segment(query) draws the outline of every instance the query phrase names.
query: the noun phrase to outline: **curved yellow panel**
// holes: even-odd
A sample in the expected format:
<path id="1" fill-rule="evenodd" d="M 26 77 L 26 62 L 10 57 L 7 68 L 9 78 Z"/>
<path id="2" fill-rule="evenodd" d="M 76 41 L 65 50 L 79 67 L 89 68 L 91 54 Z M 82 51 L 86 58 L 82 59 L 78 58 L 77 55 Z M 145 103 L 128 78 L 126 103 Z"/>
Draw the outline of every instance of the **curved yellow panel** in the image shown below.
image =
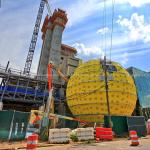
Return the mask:
<path id="1" fill-rule="evenodd" d="M 99 60 L 92 60 L 82 64 L 78 67 L 73 75 L 69 80 L 67 87 L 67 92 L 66 92 L 68 107 L 69 105 L 70 109 L 74 116 L 80 118 L 80 119 L 92 122 L 103 122 L 103 118 L 105 114 L 109 114 L 108 113 L 106 98 L 105 83 L 101 76 L 104 76 L 104 72 L 102 68 L 102 65 Z M 133 79 L 132 78 L 125 69 L 115 62 L 111 63 L 117 68 L 117 72 L 113 72 L 112 74 L 107 73 L 109 77 L 110 76 L 111 76 L 113 80 L 109 80 L 108 83 L 109 91 L 108 96 L 109 94 L 110 111 L 111 115 L 125 115 L 130 116 L 132 113 L 135 107 L 137 98 L 136 95 L 136 91 Z"/>

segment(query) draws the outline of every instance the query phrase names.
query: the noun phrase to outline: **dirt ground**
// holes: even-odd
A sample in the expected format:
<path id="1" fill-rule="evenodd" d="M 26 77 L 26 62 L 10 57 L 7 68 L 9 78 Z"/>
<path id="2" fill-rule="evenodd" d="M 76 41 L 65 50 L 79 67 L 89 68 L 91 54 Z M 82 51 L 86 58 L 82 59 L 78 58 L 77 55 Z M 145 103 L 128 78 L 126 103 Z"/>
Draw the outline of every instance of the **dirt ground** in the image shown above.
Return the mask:
<path id="1" fill-rule="evenodd" d="M 130 146 L 131 142 L 130 140 L 126 139 L 116 139 L 113 141 L 107 142 L 89 143 L 85 142 L 83 143 L 79 143 L 61 144 L 55 144 L 41 143 L 37 144 L 39 145 L 39 149 L 38 147 L 37 150 L 101 150 L 99 149 L 106 150 L 150 150 L 150 136 L 147 137 L 139 139 L 140 145 L 135 147 Z M 26 148 L 26 141 L 22 141 L 24 142 L 18 142 L 8 143 L 6 142 L 0 143 L 0 150 L 13 150 L 20 149 L 25 150 Z"/>

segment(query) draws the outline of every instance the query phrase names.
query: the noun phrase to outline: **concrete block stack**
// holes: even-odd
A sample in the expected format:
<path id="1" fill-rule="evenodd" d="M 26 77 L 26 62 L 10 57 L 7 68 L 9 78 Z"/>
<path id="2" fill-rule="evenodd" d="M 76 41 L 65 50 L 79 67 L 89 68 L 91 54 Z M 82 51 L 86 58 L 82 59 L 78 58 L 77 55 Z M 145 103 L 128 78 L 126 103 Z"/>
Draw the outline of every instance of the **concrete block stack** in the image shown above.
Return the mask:
<path id="1" fill-rule="evenodd" d="M 72 131 L 75 132 L 77 136 L 79 141 L 86 140 L 90 140 L 94 139 L 94 128 L 91 127 L 87 128 L 78 128 Z"/>
<path id="2" fill-rule="evenodd" d="M 70 131 L 72 131 L 68 128 L 62 128 L 60 129 L 50 129 L 49 132 L 49 142 L 52 143 L 65 143 L 69 142 L 70 136 L 69 138 L 70 134 Z"/>

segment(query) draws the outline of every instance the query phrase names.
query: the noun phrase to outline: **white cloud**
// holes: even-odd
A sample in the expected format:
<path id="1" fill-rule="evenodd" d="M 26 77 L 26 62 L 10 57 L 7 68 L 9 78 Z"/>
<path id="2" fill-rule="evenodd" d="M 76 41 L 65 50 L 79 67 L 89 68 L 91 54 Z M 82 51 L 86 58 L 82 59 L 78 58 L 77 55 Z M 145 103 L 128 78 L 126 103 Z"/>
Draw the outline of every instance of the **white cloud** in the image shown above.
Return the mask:
<path id="1" fill-rule="evenodd" d="M 93 14 L 97 15 L 94 13 L 97 12 L 101 11 L 101 9 L 104 9 L 104 1 L 102 0 L 76 0 L 75 2 L 70 5 L 66 5 L 65 8 L 67 12 L 69 20 L 68 23 L 69 27 L 70 26 L 85 20 L 85 19 Z M 150 0 L 115 0 L 115 4 L 120 4 L 124 5 L 126 4 L 130 4 L 131 7 L 141 7 L 142 5 L 150 3 Z M 106 7 L 108 8 L 112 6 L 112 0 L 106 0 Z"/>
<path id="2" fill-rule="evenodd" d="M 130 40 L 135 41 L 141 40 L 145 42 L 149 42 L 150 40 L 150 24 L 145 23 L 144 16 L 145 15 L 138 15 L 137 13 L 133 13 L 130 19 L 124 18 L 123 19 L 120 15 L 119 18 L 117 21 L 117 23 L 121 25 L 121 26 L 126 28 L 127 30 L 126 29 L 125 33 L 129 38 Z"/>
<path id="3" fill-rule="evenodd" d="M 143 56 L 149 53 L 148 49 L 147 51 L 144 51 L 140 50 L 142 51 L 138 50 L 140 51 L 135 51 L 135 52 L 131 50 L 132 51 L 128 52 L 123 51 L 117 54 L 118 53 L 114 54 L 112 55 L 114 56 L 112 56 L 115 61 L 119 62 L 123 65 L 127 65 L 130 59 L 134 59 L 132 58 L 137 57 L 139 56 L 140 58 L 143 54 Z"/>
<path id="4" fill-rule="evenodd" d="M 97 30 L 97 34 L 101 34 L 104 35 L 104 34 L 109 32 L 109 28 L 107 27 L 103 27 L 105 28 L 101 28 Z"/>
<path id="5" fill-rule="evenodd" d="M 77 50 L 79 55 L 89 56 L 92 55 L 98 55 L 99 57 L 103 57 L 104 56 L 104 52 L 103 51 L 100 47 L 94 46 L 90 47 L 86 47 L 83 43 L 75 43 L 74 45 L 73 43 L 73 48 L 74 46 Z"/>
<path id="6" fill-rule="evenodd" d="M 128 57 L 128 53 L 124 52 L 126 53 L 123 53 L 121 56 L 122 60 L 121 58 L 121 64 L 123 65 L 127 64 L 128 60 L 129 60 Z"/>
<path id="7" fill-rule="evenodd" d="M 68 26 L 70 26 L 75 25 L 75 24 L 83 21 L 88 17 L 94 14 L 98 11 L 98 12 L 102 10 L 104 7 L 104 1 L 102 0 L 77 0 L 72 3 L 68 5 L 64 5 L 64 7 L 67 12 L 69 20 L 68 22 Z M 115 4 L 121 4 L 123 5 L 128 4 L 132 7 L 140 7 L 146 4 L 150 3 L 150 0 L 115 0 Z M 106 7 L 108 8 L 112 6 L 112 0 L 106 0 Z M 60 2 L 61 4 L 61 1 Z"/>
<path id="8" fill-rule="evenodd" d="M 135 0 L 137 1 L 133 0 L 128 0 L 128 1 L 131 6 L 138 7 L 142 6 L 142 5 L 150 3 L 150 0 Z"/>
<path id="9" fill-rule="evenodd" d="M 96 12 L 96 11 L 100 9 L 101 5 L 101 1 L 99 0 L 77 0 L 71 5 L 66 7 L 66 9 L 68 16 L 69 20 L 68 21 L 68 25 L 70 26 L 72 25 L 80 22 L 87 18 L 89 16 Z"/>
<path id="10" fill-rule="evenodd" d="M 121 4 L 127 3 L 131 5 L 131 7 L 141 7 L 142 5 L 150 3 L 150 0 L 116 0 L 116 3 Z"/>

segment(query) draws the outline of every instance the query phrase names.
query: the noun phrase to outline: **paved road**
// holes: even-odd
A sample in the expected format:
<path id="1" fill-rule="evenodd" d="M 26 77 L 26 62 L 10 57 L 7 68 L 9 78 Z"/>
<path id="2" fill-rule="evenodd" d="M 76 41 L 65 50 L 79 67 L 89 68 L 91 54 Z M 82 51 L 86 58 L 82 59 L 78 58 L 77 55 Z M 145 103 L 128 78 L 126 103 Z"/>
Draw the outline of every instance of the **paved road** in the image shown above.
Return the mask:
<path id="1" fill-rule="evenodd" d="M 44 147 L 36 149 L 38 150 L 150 150 L 150 136 L 145 137 L 147 138 L 141 139 L 139 140 L 140 144 L 139 146 L 135 147 L 130 146 L 131 142 L 130 144 L 131 141 L 126 139 L 114 139 L 118 141 L 106 142 L 95 143 L 85 144 L 49 144 L 45 142 L 43 143 L 39 143 L 39 145 L 47 146 L 49 147 Z M 12 143 L 4 142 L 0 142 L 0 150 L 8 149 L 12 150 L 13 149 L 17 149 L 19 148 L 21 150 L 20 148 L 22 147 L 26 147 L 26 141 L 21 141 L 23 142 L 10 142 Z M 26 148 L 21 149 L 24 150 L 26 150 Z"/>
<path id="2" fill-rule="evenodd" d="M 73 145 L 69 144 L 64 146 L 54 146 L 48 147 L 38 148 L 38 150 L 150 150 L 150 139 L 144 139 L 140 140 L 140 145 L 135 147 L 131 146 L 130 145 L 130 141 L 128 140 L 115 141 L 109 142 L 94 143 L 90 144 L 71 144 Z"/>

